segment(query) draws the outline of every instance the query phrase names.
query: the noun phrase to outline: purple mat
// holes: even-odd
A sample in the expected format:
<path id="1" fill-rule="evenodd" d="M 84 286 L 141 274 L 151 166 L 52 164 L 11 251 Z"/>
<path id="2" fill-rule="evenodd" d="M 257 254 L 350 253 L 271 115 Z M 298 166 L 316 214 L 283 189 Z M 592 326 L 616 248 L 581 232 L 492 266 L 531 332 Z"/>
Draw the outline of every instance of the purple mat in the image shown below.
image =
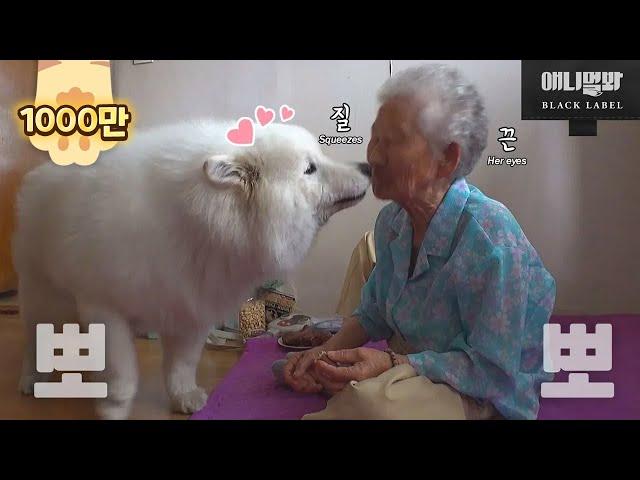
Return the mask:
<path id="1" fill-rule="evenodd" d="M 603 315 L 601 316 L 553 316 L 550 322 L 561 324 L 562 333 L 569 333 L 569 325 L 573 323 L 586 324 L 587 333 L 594 333 L 596 324 L 612 324 L 612 370 L 601 372 L 589 372 L 589 382 L 606 382 L 614 384 L 614 397 L 599 399 L 586 398 L 582 399 L 542 398 L 538 420 L 556 420 L 560 419 L 575 420 L 617 420 L 640 419 L 640 354 L 638 350 L 640 343 L 640 315 Z M 568 372 L 561 371 L 556 374 L 553 382 L 567 382 Z"/>
<path id="2" fill-rule="evenodd" d="M 317 394 L 299 394 L 275 383 L 270 367 L 274 361 L 283 358 L 287 353 L 271 336 L 248 340 L 243 356 L 210 396 L 204 408 L 193 415 L 191 419 L 210 420 L 235 420 L 240 419 L 289 420 L 300 419 L 303 415 L 323 409 L 327 403 L 325 397 Z M 587 325 L 587 332 L 593 332 L 595 323 L 609 323 L 613 325 L 613 369 L 608 372 L 590 372 L 589 377 L 591 382 L 605 381 L 614 383 L 615 397 L 610 399 L 541 399 L 540 419 L 640 419 L 640 355 L 636 350 L 640 342 L 640 316 L 617 315 L 592 317 L 582 316 L 553 316 L 551 322 L 563 324 L 562 331 L 572 323 L 582 323 Z M 558 372 L 555 381 L 567 381 L 567 372 Z M 383 342 L 370 346 L 382 349 L 387 345 Z"/>

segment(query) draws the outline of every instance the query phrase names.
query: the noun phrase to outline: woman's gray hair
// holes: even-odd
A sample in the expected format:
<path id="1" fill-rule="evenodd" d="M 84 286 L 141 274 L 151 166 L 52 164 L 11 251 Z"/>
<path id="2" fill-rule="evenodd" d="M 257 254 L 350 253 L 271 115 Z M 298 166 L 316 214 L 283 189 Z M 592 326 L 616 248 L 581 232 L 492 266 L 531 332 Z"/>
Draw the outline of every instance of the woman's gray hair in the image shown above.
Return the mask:
<path id="1" fill-rule="evenodd" d="M 384 83 L 378 94 L 378 100 L 383 103 L 394 97 L 411 97 L 421 102 L 420 125 L 425 136 L 437 151 L 441 153 L 453 141 L 461 146 L 460 162 L 454 174 L 454 178 L 463 177 L 470 174 L 487 144 L 488 123 L 483 100 L 476 88 L 455 68 L 441 64 L 426 64 L 421 66 L 409 68 L 395 74 Z"/>

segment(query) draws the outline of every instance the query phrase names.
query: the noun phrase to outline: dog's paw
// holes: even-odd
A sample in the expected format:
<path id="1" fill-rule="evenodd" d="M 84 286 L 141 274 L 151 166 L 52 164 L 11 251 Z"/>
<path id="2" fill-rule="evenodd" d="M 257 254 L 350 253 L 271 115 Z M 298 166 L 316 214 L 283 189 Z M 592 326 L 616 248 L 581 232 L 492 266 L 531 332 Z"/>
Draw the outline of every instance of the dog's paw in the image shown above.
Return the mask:
<path id="1" fill-rule="evenodd" d="M 171 404 L 173 411 L 186 414 L 192 414 L 202 409 L 206 403 L 208 396 L 205 390 L 199 387 L 187 392 L 172 395 Z"/>
<path id="2" fill-rule="evenodd" d="M 19 390 L 22 394 L 29 395 L 33 395 L 34 391 L 34 386 L 35 380 L 34 376 L 30 375 L 21 375 L 19 383 Z"/>
<path id="3" fill-rule="evenodd" d="M 21 375 L 19 382 L 19 390 L 22 394 L 29 395 L 34 395 L 34 384 L 38 382 L 46 382 L 50 380 L 50 374 L 46 373 L 35 373 L 27 375 L 25 374 Z"/>
<path id="4" fill-rule="evenodd" d="M 126 420 L 129 416 L 132 404 L 132 400 L 114 400 L 106 398 L 108 399 L 101 399 L 96 402 L 96 413 L 99 418 L 103 420 Z"/>

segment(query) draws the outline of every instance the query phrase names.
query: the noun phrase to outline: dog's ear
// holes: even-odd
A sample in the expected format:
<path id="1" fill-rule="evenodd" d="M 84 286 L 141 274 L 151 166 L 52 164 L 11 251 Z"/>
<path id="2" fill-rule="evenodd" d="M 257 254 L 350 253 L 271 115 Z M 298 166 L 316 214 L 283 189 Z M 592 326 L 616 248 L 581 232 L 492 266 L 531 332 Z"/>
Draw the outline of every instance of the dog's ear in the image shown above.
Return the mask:
<path id="1" fill-rule="evenodd" d="M 210 157 L 204 162 L 203 167 L 204 174 L 210 182 L 216 186 L 226 188 L 241 188 L 252 191 L 258 176 L 255 168 L 243 163 L 231 155 L 215 155 Z"/>

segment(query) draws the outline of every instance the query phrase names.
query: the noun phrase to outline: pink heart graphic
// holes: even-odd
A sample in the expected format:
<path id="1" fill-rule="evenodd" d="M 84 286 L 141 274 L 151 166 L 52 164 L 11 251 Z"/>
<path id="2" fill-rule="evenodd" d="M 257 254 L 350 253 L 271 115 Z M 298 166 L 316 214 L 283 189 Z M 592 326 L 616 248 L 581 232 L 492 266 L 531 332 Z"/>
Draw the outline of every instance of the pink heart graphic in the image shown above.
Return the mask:
<path id="1" fill-rule="evenodd" d="M 295 110 L 287 105 L 282 105 L 280 108 L 280 116 L 282 121 L 285 122 L 290 120 L 294 117 L 295 113 Z"/>
<path id="2" fill-rule="evenodd" d="M 256 119 L 260 125 L 264 127 L 274 121 L 275 115 L 275 111 L 272 109 L 268 109 L 261 105 L 255 108 L 255 115 Z"/>
<path id="3" fill-rule="evenodd" d="M 245 117 L 238 119 L 237 128 L 232 128 L 227 131 L 226 137 L 229 142 L 234 145 L 249 146 L 253 145 L 254 141 L 254 128 L 252 119 Z"/>

